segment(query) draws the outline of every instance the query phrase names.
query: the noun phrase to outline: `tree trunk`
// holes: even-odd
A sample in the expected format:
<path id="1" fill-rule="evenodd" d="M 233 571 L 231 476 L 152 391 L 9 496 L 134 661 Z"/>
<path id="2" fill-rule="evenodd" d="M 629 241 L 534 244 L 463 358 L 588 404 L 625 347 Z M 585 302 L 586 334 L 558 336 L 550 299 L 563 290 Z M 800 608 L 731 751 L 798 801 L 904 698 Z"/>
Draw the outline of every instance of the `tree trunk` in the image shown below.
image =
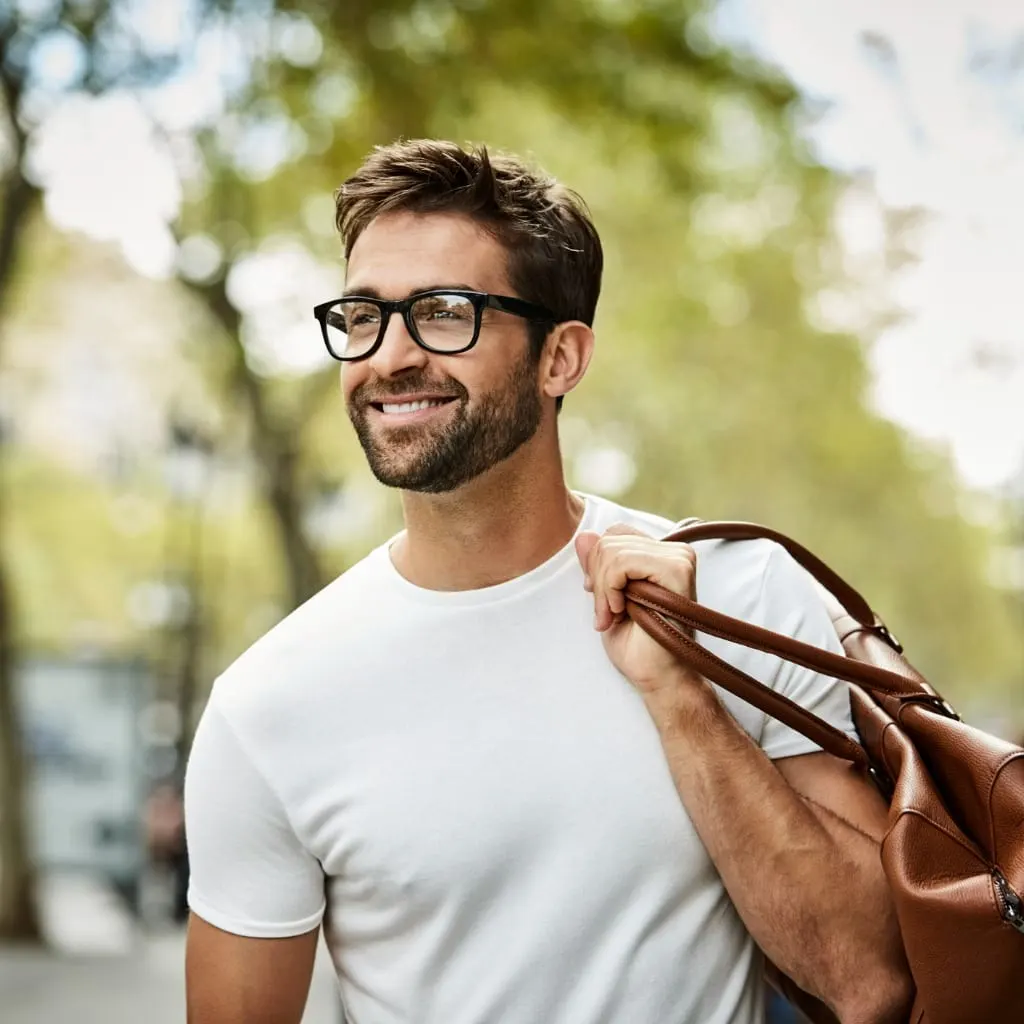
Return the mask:
<path id="1" fill-rule="evenodd" d="M 324 574 L 319 560 L 302 524 L 300 496 L 298 492 L 295 469 L 296 453 L 278 440 L 277 449 L 263 459 L 267 497 L 274 514 L 284 552 L 288 573 L 290 602 L 292 607 L 297 607 L 320 589 L 324 582 Z"/>
<path id="2" fill-rule="evenodd" d="M 16 622 L 12 589 L 3 543 L 4 509 L 0 504 L 0 939 L 39 943 L 42 938 L 36 899 L 34 871 L 28 826 L 27 791 L 27 768 L 18 718 L 14 679 Z M 9 305 L 9 290 L 20 236 L 37 197 L 37 192 L 20 174 L 20 160 L 16 160 L 4 183 L 0 224 L 0 325 Z M 0 421 L 0 475 L 3 469 L 4 425 Z M 0 503 L 5 492 L 0 482 Z"/>
<path id="3" fill-rule="evenodd" d="M 325 574 L 302 522 L 301 505 L 296 472 L 298 454 L 291 439 L 294 433 L 272 421 L 268 411 L 262 384 L 247 364 L 240 334 L 241 317 L 227 296 L 224 279 L 220 279 L 209 285 L 191 285 L 221 326 L 232 349 L 232 368 L 234 380 L 249 409 L 254 451 L 261 473 L 261 489 L 273 515 L 285 560 L 291 606 L 296 607 L 317 592 L 325 583 Z"/>
<path id="4" fill-rule="evenodd" d="M 31 854 L 27 807 L 26 764 L 17 712 L 14 679 L 15 660 L 10 595 L 5 576 L 0 566 L 0 940 L 12 940 L 37 944 L 43 940 L 35 897 L 35 875 Z"/>
<path id="5" fill-rule="evenodd" d="M 201 497 L 190 509 L 190 517 L 188 547 L 185 557 L 185 569 L 189 599 L 187 615 L 178 636 L 180 643 L 176 695 L 180 727 L 176 748 L 177 772 L 184 773 L 194 734 L 194 709 L 199 689 L 202 647 L 204 639 L 204 538 L 205 504 Z"/>

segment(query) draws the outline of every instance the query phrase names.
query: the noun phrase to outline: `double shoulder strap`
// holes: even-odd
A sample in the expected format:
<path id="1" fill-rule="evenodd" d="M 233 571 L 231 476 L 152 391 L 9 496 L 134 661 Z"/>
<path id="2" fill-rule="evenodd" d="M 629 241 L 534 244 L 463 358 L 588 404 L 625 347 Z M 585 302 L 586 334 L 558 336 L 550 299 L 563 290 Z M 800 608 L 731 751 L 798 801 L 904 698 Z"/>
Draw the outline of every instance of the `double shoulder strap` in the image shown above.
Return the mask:
<path id="1" fill-rule="evenodd" d="M 693 639 L 693 630 L 774 655 L 828 676 L 857 684 L 871 692 L 905 696 L 933 696 L 913 678 L 874 665 L 827 651 L 713 610 L 647 581 L 632 581 L 625 590 L 630 614 L 636 622 L 683 662 L 733 694 L 804 735 L 829 752 L 865 768 L 868 762 L 863 749 L 845 734 L 781 694 L 725 662 Z M 796 541 L 776 531 L 753 523 L 685 520 L 664 541 L 692 543 L 712 539 L 734 540 L 769 539 L 781 545 L 836 598 L 845 611 L 864 629 L 875 633 L 898 653 L 899 647 L 863 597 L 834 571 Z"/>

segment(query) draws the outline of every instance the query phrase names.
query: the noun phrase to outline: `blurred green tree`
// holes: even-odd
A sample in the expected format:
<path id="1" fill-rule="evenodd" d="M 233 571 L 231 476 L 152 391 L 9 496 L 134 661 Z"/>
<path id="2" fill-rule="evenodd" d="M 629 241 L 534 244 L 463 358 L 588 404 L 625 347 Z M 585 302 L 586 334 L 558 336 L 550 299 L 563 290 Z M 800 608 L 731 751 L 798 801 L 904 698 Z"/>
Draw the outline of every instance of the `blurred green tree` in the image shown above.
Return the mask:
<path id="1" fill-rule="evenodd" d="M 245 63 L 220 118 L 196 130 L 207 188 L 182 219 L 183 232 L 198 221 L 231 258 L 218 276 L 187 282 L 220 329 L 228 358 L 221 368 L 244 408 L 265 499 L 273 515 L 286 566 L 290 603 L 296 604 L 320 588 L 325 576 L 303 521 L 302 429 L 328 375 L 295 390 L 256 373 L 245 349 L 242 318 L 227 290 L 229 265 L 251 252 L 274 231 L 293 229 L 295 162 L 257 180 L 241 158 L 254 133 L 284 127 L 305 138 L 317 132 L 327 141 L 317 162 L 304 162 L 309 181 L 331 179 L 374 143 L 431 131 L 437 109 L 470 110 L 492 85 L 534 87 L 575 116 L 614 119 L 650 146 L 657 144 L 679 183 L 691 178 L 686 143 L 700 136 L 707 89 L 737 89 L 777 116 L 794 97 L 780 78 L 744 64 L 713 46 L 694 46 L 689 19 L 698 6 L 673 4 L 505 3 L 353 2 L 337 8 L 313 2 L 291 4 L 238 0 L 194 9 L 196 36 L 207 30 L 236 40 Z M 25 157 L 32 132 L 61 96 L 78 87 L 94 92 L 145 86 L 172 72 L 190 51 L 161 52 L 133 20 L 131 4 L 67 2 L 10 7 L 1 15 L 0 36 L 5 127 L 10 149 L 6 165 L 0 247 L 0 316 L 25 226 L 41 194 L 26 172 Z M 14 723 L 11 684 L 15 629 L 10 599 L 0 602 L 0 709 L 7 710 L 0 738 L 5 760 L 5 868 L 0 895 L 0 933 L 27 937 L 39 931 L 32 906 L 23 809 L 22 759 Z M 54 89 L 39 55 L 57 43 L 75 50 L 78 68 Z M 308 115 L 317 89 L 334 116 Z M 355 109 L 342 112 L 337 96 L 348 91 L 356 98 Z M 7 574 L 0 562 L 0 595 L 10 595 Z"/>
<path id="2" fill-rule="evenodd" d="M 605 236 L 610 255 L 600 324 L 604 352 L 566 419 L 578 409 L 585 457 L 605 439 L 630 449 L 635 468 L 625 497 L 666 512 L 757 517 L 791 530 L 859 574 L 858 581 L 906 632 L 921 664 L 969 700 L 1000 685 L 1007 698 L 1016 648 L 1004 600 L 986 578 L 984 531 L 966 521 L 947 457 L 911 441 L 871 410 L 865 347 L 891 320 L 885 283 L 906 257 L 917 214 L 875 210 L 880 240 L 874 262 L 852 265 L 838 238 L 837 220 L 852 203 L 855 215 L 872 215 L 870 184 L 847 180 L 820 166 L 803 140 L 799 122 L 810 112 L 780 75 L 714 44 L 705 29 L 708 4 L 436 2 L 347 3 L 342 9 L 295 0 L 279 9 L 249 50 L 249 73 L 224 116 L 200 134 L 204 182 L 181 220 L 182 233 L 210 232 L 236 263 L 287 236 L 322 258 L 336 259 L 328 225 L 331 190 L 371 146 L 401 136 L 476 137 L 534 155 L 589 197 Z M 303 503 L 318 482 L 354 462 L 337 432 L 337 404 L 330 372 L 294 381 L 266 369 L 246 346 L 244 324 L 229 295 L 230 257 L 220 275 L 197 288 L 230 344 L 238 394 L 244 395 L 269 498 L 289 561 L 290 604 L 302 599 L 322 576 L 312 540 L 299 541 Z M 277 125 L 279 160 L 254 167 L 250 140 Z M 948 628 L 951 603 L 972 609 L 970 625 L 954 638 Z"/>
<path id="3" fill-rule="evenodd" d="M 6 565 L 5 548 L 0 543 L 0 825 L 0 937 L 37 941 L 40 935 L 38 914 L 33 896 L 33 876 L 29 857 L 25 800 L 25 758 L 17 725 L 13 680 L 15 653 L 13 592 Z M 0 85 L 9 151 L 0 190 L 0 326 L 22 227 L 38 194 L 25 178 L 21 170 L 27 135 L 16 118 L 24 85 L 20 74 L 10 71 L 8 50 L 17 32 L 13 18 L 0 27 Z M 3 468 L 2 458 L 9 423 L 0 425 L 0 472 Z M 4 489 L 0 486 L 0 532 L 4 528 Z"/>
<path id="4" fill-rule="evenodd" d="M 710 44 L 694 20 L 706 5 L 656 2 L 607 4 L 566 0 L 543 4 L 486 0 L 474 4 L 401 0 L 324 5 L 314 0 L 288 0 L 254 30 L 251 4 L 232 6 L 234 32 L 245 49 L 247 69 L 219 117 L 198 132 L 203 168 L 193 175 L 196 195 L 178 225 L 184 241 L 197 234 L 213 241 L 226 258 L 217 274 L 188 283 L 217 324 L 228 351 L 227 376 L 247 415 L 253 448 L 261 467 L 265 498 L 274 515 L 287 569 L 290 603 L 299 603 L 321 587 L 326 575 L 302 521 L 304 497 L 336 469 L 311 467 L 303 439 L 310 412 L 333 387 L 333 376 L 326 372 L 295 387 L 263 373 L 246 348 L 243 318 L 228 292 L 230 271 L 272 239 L 299 234 L 303 245 L 322 255 L 327 249 L 321 224 L 302 231 L 296 219 L 304 200 L 331 192 L 344 168 L 352 168 L 371 147 L 397 138 L 454 132 L 472 111 L 486 106 L 493 89 L 530 91 L 575 120 L 602 124 L 610 148 L 620 141 L 655 152 L 676 186 L 694 189 L 700 176 L 691 156 L 708 126 L 713 95 L 736 94 L 777 131 L 784 130 L 786 112 L 796 95 L 781 77 Z M 280 159 L 267 166 L 253 160 L 254 141 L 277 133 Z"/>
<path id="5" fill-rule="evenodd" d="M 706 29 L 709 4 L 660 0 L 351 0 L 339 6 L 308 0 L 224 0 L 195 20 L 196 53 L 205 39 L 231 55 L 206 113 L 185 123 L 161 122 L 180 164 L 186 199 L 178 223 L 180 288 L 156 319 L 171 323 L 186 302 L 191 338 L 181 343 L 206 382 L 223 451 L 247 450 L 252 485 L 238 513 L 212 518 L 206 551 L 234 551 L 232 579 L 206 567 L 218 584 L 223 633 L 214 663 L 226 660 L 260 631 L 245 619 L 277 598 L 279 612 L 304 600 L 370 540 L 326 540 L 316 531 L 317 507 L 331 491 L 355 492 L 367 476 L 358 449 L 343 428 L 334 371 L 295 372 L 269 358 L 264 342 L 276 329 L 242 301 L 240 281 L 259 257 L 290 254 L 274 274 L 340 276 L 331 192 L 371 147 L 404 135 L 473 138 L 532 155 L 588 198 L 606 244 L 607 266 L 596 365 L 561 417 L 572 482 L 672 515 L 755 517 L 796 533 L 870 594 L 925 671 L 956 696 L 1010 692 L 1020 649 L 1004 601 L 986 578 L 989 534 L 964 520 L 964 501 L 945 455 L 914 443 L 871 411 L 865 348 L 890 319 L 885 281 L 898 268 L 914 215 L 880 212 L 876 259 L 852 266 L 838 239 L 837 220 L 850 203 L 872 215 L 871 189 L 822 168 L 801 138 L 808 109 L 781 75 L 715 44 Z M 78 515 L 21 516 L 15 534 L 73 564 L 102 566 L 104 588 L 85 594 L 24 572 L 16 577 L 26 611 L 59 642 L 63 612 L 78 600 L 125 631 L 123 593 L 131 577 L 111 566 L 153 558 L 144 545 L 101 533 L 113 500 L 101 480 L 70 479 Z M 371 534 L 378 540 L 393 521 L 393 512 Z M 319 343 L 307 313 L 310 347 Z"/>
<path id="6" fill-rule="evenodd" d="M 182 52 L 169 52 L 139 31 L 140 11 L 130 4 L 109 0 L 55 0 L 41 3 L 11 2 L 0 7 L 0 129 L 4 147 L 0 185 L 0 331 L 11 306 L 11 286 L 19 261 L 26 228 L 40 207 L 41 191 L 29 174 L 26 159 L 32 135 L 55 105 L 72 89 L 98 93 L 150 84 L 169 75 L 180 62 Z M 25 799 L 25 755 L 17 728 L 13 681 L 17 637 L 16 600 L 4 546 L 0 544 L 0 820 L 0 937 L 39 942 L 41 936 L 28 838 Z M 5 535 L 4 491 L 0 490 L 0 535 Z M 55 54 L 62 71 L 55 77 L 49 69 Z M 7 439 L 0 433 L 0 473 Z M 199 20 L 207 9 L 201 2 L 194 11 Z M 0 361 L 3 354 L 0 334 Z"/>

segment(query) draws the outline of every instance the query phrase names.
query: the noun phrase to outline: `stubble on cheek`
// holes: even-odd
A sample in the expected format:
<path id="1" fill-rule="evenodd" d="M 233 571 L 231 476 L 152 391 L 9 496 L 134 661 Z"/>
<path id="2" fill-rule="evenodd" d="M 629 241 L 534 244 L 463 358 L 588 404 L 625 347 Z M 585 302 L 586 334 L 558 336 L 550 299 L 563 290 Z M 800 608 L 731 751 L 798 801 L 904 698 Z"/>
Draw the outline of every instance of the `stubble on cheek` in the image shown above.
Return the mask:
<path id="1" fill-rule="evenodd" d="M 426 425 L 390 426 L 373 422 L 374 417 L 359 409 L 350 409 L 350 417 L 371 470 L 379 481 L 387 486 L 416 489 L 432 489 L 433 477 L 441 470 L 444 477 L 443 465 L 451 461 L 452 448 L 458 448 L 460 428 L 464 416 L 463 409 L 456 410 L 448 423 L 432 428 Z"/>
<path id="2" fill-rule="evenodd" d="M 369 411 L 356 388 L 349 404 L 349 414 L 370 467 L 377 479 L 387 486 L 432 493 L 446 492 L 464 484 L 509 456 L 534 435 L 540 423 L 542 410 L 536 387 L 535 364 L 525 352 L 521 362 L 511 368 L 504 383 L 470 404 L 461 396 L 457 406 L 438 424 L 425 423 L 406 426 L 388 426 Z M 382 393 L 378 391 L 364 393 L 376 398 Z"/>

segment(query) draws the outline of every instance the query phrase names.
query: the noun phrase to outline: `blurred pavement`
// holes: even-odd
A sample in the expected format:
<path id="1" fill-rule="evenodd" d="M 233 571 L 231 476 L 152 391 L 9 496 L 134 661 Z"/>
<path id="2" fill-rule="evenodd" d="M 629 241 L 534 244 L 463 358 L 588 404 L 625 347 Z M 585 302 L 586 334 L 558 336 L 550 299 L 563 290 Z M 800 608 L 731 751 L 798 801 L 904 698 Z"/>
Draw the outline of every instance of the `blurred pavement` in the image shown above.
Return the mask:
<path id="1" fill-rule="evenodd" d="M 44 924 L 52 944 L 49 951 L 0 946 L 0 1019 L 6 1024 L 165 1024 L 185 1024 L 183 965 L 184 931 L 176 928 L 143 933 L 115 897 L 90 878 L 62 876 L 45 880 L 41 895 Z M 333 970 L 322 945 L 303 1024 L 339 1024 L 341 1018 Z"/>

